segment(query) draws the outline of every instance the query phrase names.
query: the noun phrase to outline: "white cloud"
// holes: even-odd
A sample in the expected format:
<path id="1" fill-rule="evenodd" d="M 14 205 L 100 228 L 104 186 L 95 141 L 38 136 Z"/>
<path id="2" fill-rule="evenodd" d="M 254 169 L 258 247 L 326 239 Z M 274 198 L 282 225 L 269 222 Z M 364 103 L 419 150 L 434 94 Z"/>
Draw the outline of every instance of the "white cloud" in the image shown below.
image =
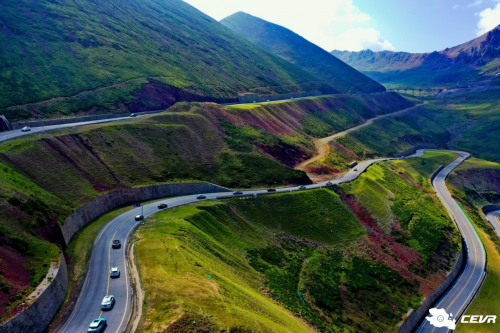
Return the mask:
<path id="1" fill-rule="evenodd" d="M 478 15 L 480 19 L 478 23 L 478 27 L 479 29 L 477 34 L 479 36 L 493 29 L 500 24 L 500 3 L 493 8 L 488 8 L 480 12 Z"/>
<path id="2" fill-rule="evenodd" d="M 483 2 L 483 0 L 475 0 L 475 1 L 471 3 L 466 7 L 476 7 L 482 4 Z"/>
<path id="3" fill-rule="evenodd" d="M 456 9 L 460 7 L 460 5 L 459 4 L 455 4 L 453 7 L 453 9 Z"/>
<path id="4" fill-rule="evenodd" d="M 353 28 L 348 30 L 340 36 L 336 37 L 335 46 L 334 48 L 337 50 L 359 51 L 367 49 L 371 49 L 372 51 L 395 50 L 394 46 L 388 41 L 381 38 L 380 32 L 373 28 Z"/>
<path id="5" fill-rule="evenodd" d="M 363 12 L 353 4 L 353 0 L 290 0 L 286 1 L 280 0 L 198 0 L 184 0 L 188 3 L 214 18 L 219 20 L 238 11 L 242 11 L 283 26 L 291 30 L 328 51 L 339 48 L 338 43 L 350 47 L 373 43 L 367 43 L 378 33 L 378 40 L 381 34 L 373 28 L 376 22 L 368 14 Z M 346 39 L 349 34 L 357 41 L 349 44 Z M 393 47 L 389 42 L 379 42 L 380 47 L 386 46 Z"/>

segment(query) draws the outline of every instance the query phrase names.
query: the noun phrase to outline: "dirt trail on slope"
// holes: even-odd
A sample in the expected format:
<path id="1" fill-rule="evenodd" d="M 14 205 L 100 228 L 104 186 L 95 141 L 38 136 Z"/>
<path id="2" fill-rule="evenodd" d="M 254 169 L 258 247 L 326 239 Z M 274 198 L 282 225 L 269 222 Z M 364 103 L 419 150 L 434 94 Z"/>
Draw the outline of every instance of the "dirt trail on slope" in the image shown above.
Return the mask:
<path id="1" fill-rule="evenodd" d="M 319 160 L 322 158 L 326 157 L 329 151 L 328 143 L 336 138 L 370 125 L 376 120 L 388 117 L 396 116 L 406 112 L 417 108 L 428 103 L 426 100 L 425 102 L 406 109 L 401 110 L 396 112 L 379 116 L 368 120 L 362 124 L 348 129 L 327 137 L 319 139 L 313 139 L 317 149 L 318 153 L 317 155 L 301 163 L 294 168 L 297 170 L 303 170 L 309 164 Z M 316 179 L 319 176 L 315 175 L 310 175 L 308 174 L 312 180 L 311 176 Z"/>

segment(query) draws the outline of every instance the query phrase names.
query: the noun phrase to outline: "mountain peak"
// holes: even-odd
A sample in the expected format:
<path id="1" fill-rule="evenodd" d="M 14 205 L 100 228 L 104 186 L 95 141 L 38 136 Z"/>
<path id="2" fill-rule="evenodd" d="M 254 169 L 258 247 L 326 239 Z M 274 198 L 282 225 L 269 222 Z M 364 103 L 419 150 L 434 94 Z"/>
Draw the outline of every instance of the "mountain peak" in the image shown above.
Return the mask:
<path id="1" fill-rule="evenodd" d="M 279 25 L 271 23 L 260 18 L 242 12 L 238 12 L 227 17 L 220 21 L 221 23 L 249 41 L 307 71 L 316 77 L 320 78 L 332 86 L 335 91 L 346 92 L 368 92 L 385 91 L 384 87 L 367 77 L 348 65 L 344 63 L 331 54 L 292 31 Z"/>

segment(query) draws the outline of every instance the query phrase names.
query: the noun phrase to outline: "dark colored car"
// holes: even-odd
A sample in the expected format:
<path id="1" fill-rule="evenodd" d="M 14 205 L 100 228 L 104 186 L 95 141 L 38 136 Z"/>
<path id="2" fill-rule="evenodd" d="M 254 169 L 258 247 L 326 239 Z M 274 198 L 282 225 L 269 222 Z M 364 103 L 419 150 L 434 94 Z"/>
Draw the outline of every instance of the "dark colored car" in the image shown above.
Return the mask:
<path id="1" fill-rule="evenodd" d="M 233 195 L 240 195 L 244 193 L 241 191 L 235 191 L 234 190 Z"/>
<path id="2" fill-rule="evenodd" d="M 140 221 L 144 219 L 144 216 L 141 214 L 137 215 L 136 214 L 135 219 L 136 221 Z"/>
<path id="3" fill-rule="evenodd" d="M 198 199 L 206 199 L 206 196 L 204 195 L 199 195 L 195 198 Z"/>
<path id="4" fill-rule="evenodd" d="M 121 243 L 120 240 L 113 240 L 112 244 L 112 248 L 115 248 L 116 249 L 121 247 Z"/>
<path id="5" fill-rule="evenodd" d="M 94 319 L 89 326 L 87 332 L 98 333 L 99 333 L 103 332 L 107 324 L 107 320 L 104 318 L 96 318 L 98 319 Z"/>
<path id="6" fill-rule="evenodd" d="M 134 113 L 130 114 L 130 117 L 134 117 L 138 116 Z"/>
<path id="7" fill-rule="evenodd" d="M 334 184 L 330 181 L 329 180 L 326 184 L 326 186 L 331 186 Z"/>
<path id="8" fill-rule="evenodd" d="M 304 190 L 308 188 L 304 185 L 301 185 L 297 188 L 300 190 Z"/>
<path id="9" fill-rule="evenodd" d="M 276 189 L 272 188 L 270 188 L 266 190 L 268 191 L 266 192 L 276 192 Z"/>
<path id="10" fill-rule="evenodd" d="M 158 209 L 164 209 L 168 207 L 168 205 L 164 203 L 162 203 L 158 205 Z"/>

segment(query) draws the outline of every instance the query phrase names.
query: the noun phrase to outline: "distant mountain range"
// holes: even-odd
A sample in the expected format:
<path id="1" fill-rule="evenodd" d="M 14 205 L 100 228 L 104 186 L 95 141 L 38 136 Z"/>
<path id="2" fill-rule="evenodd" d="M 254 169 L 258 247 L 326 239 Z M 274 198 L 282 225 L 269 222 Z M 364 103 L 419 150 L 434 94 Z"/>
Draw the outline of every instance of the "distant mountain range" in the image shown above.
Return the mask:
<path id="1" fill-rule="evenodd" d="M 326 51 L 286 28 L 242 12 L 238 12 L 221 20 L 220 23 L 226 26 L 253 43 L 274 54 L 290 62 L 313 75 L 324 80 L 341 92 L 371 92 L 384 91 L 385 88 L 373 80 L 355 70 L 351 67 L 330 54 Z"/>
<path id="2" fill-rule="evenodd" d="M 385 51 L 377 52 L 366 50 L 359 52 L 339 51 L 335 50 L 330 53 L 370 77 L 384 84 L 404 86 L 451 86 L 471 82 L 497 80 L 500 70 L 500 26 L 487 33 L 473 40 L 458 46 L 438 52 L 426 53 L 413 53 Z"/>

